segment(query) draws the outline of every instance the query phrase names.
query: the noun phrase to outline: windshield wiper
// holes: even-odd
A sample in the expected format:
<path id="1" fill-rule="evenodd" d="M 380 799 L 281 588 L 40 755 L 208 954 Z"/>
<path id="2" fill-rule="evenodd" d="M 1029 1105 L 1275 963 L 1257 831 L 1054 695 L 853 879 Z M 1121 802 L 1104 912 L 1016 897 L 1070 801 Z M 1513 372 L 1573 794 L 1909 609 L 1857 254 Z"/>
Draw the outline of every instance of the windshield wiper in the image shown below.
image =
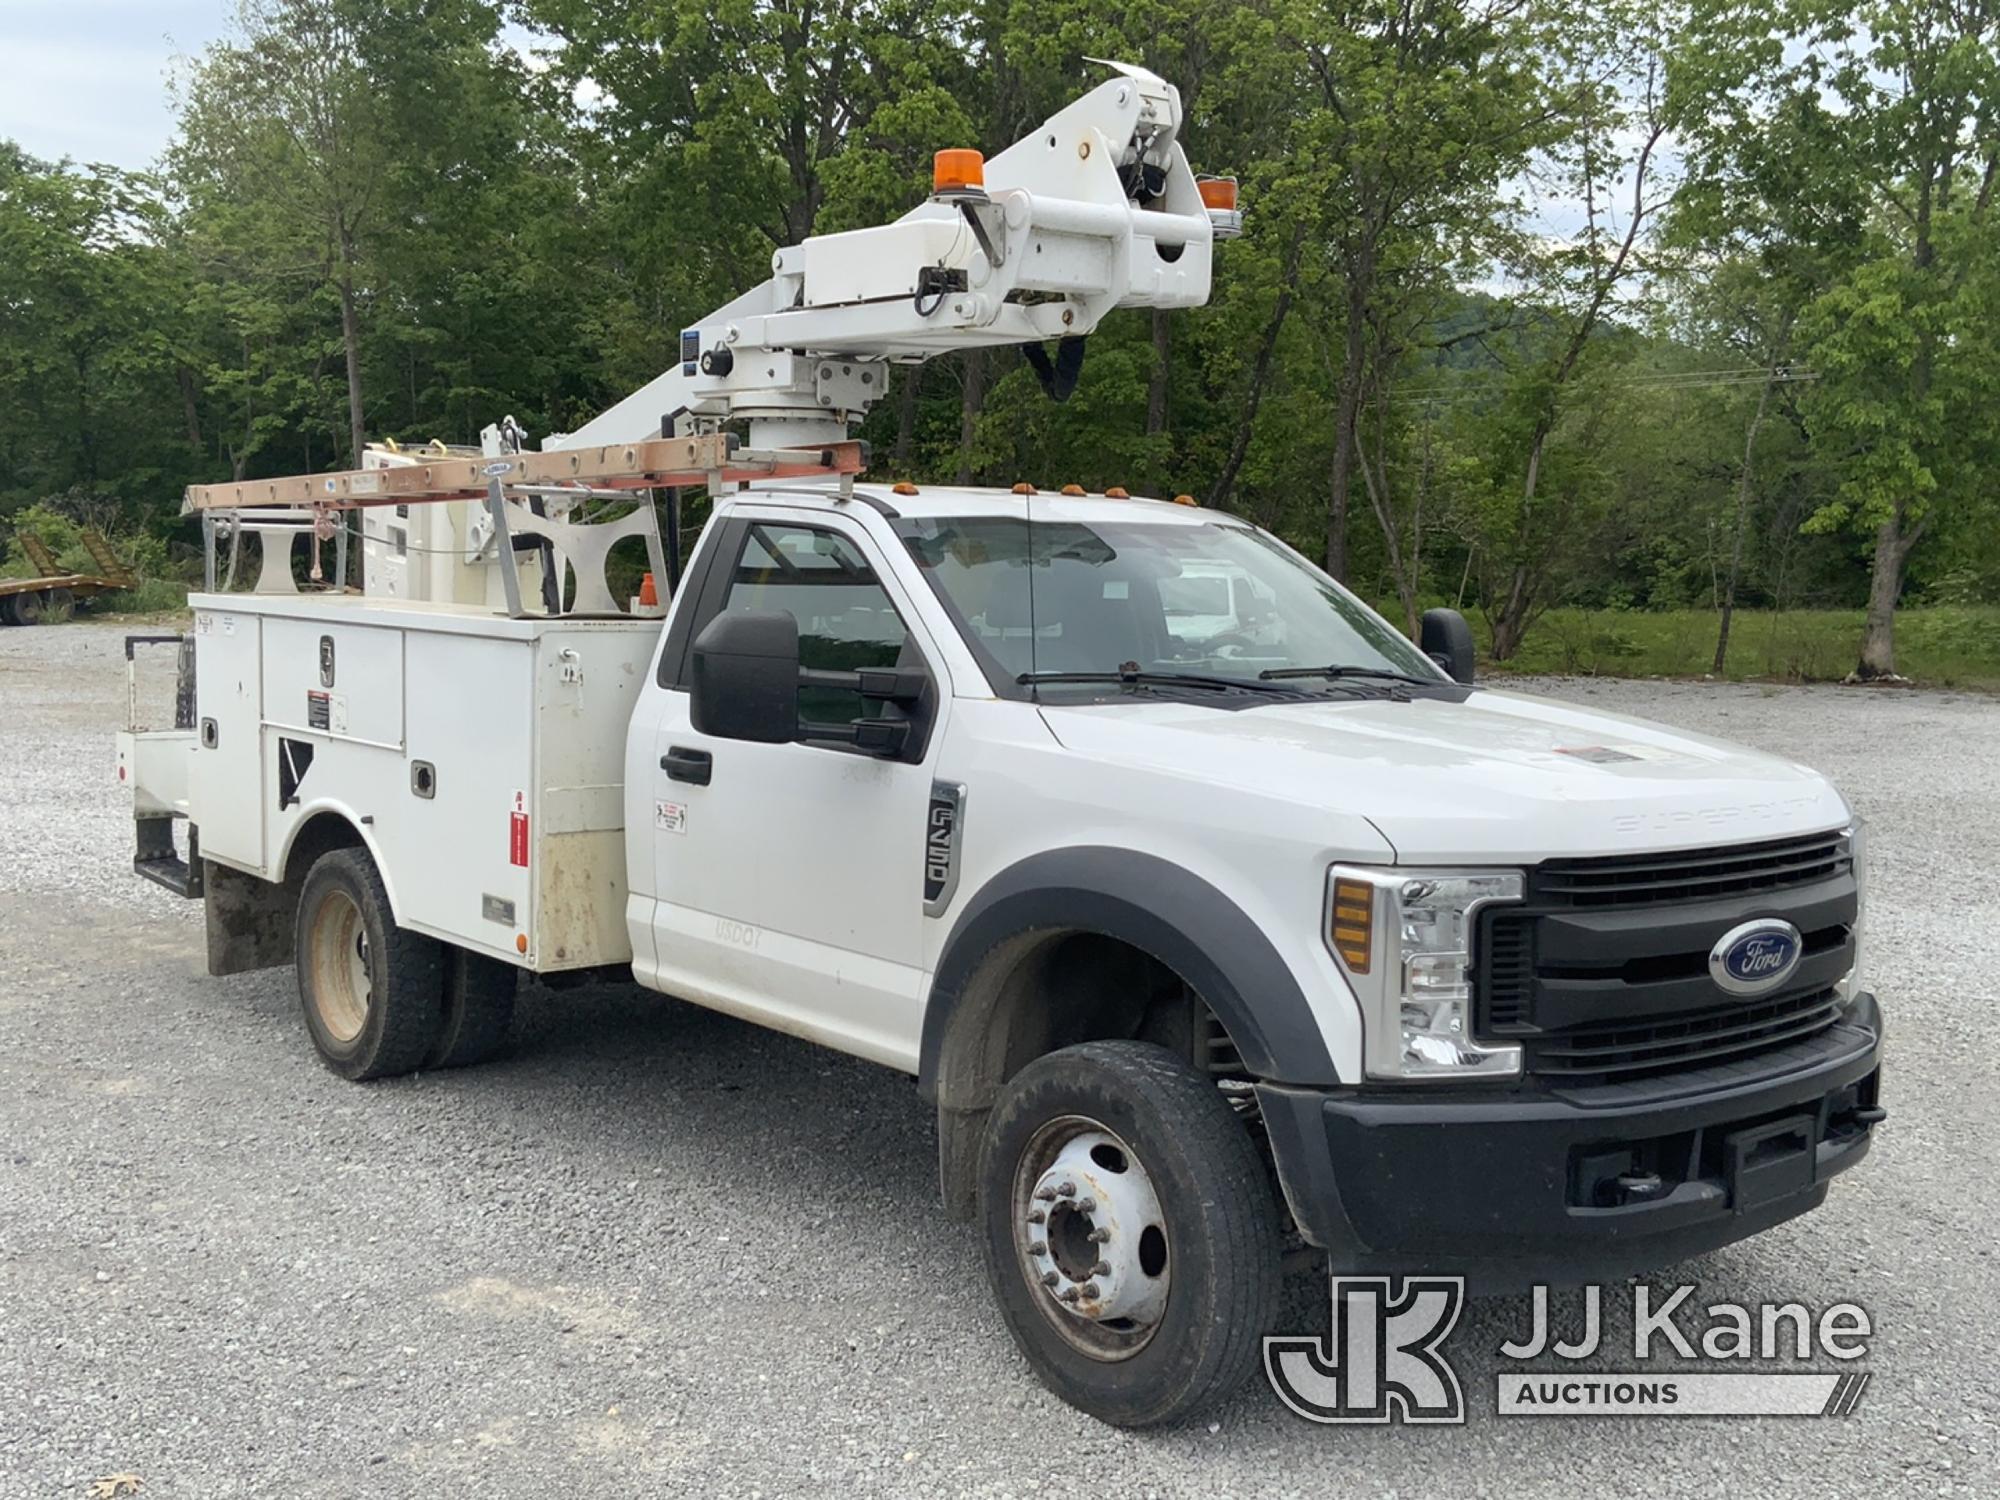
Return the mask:
<path id="1" fill-rule="evenodd" d="M 1024 673 L 1017 676 L 1016 683 L 1026 686 L 1049 684 L 1104 684 L 1185 686 L 1219 690 L 1237 690 L 1270 694 L 1296 695 L 1297 690 L 1285 688 L 1271 682 L 1216 674 L 1147 671 L 1134 669 L 1108 672 L 1071 672 L 1055 671 Z"/>
<path id="2" fill-rule="evenodd" d="M 1412 675 L 1388 669 L 1365 666 L 1336 664 L 1322 667 L 1294 667 L 1267 669 L 1258 674 L 1260 679 L 1268 681 L 1290 679 L 1313 678 L 1337 679 L 1346 678 L 1361 678 L 1380 679 L 1430 687 L 1442 685 L 1440 679 Z"/>

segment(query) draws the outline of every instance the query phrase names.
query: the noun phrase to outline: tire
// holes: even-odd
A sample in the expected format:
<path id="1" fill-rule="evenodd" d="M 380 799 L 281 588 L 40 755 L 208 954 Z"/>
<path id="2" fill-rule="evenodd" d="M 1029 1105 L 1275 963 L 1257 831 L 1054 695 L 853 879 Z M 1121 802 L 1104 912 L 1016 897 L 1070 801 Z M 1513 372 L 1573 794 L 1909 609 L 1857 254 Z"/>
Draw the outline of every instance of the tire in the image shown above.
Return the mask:
<path id="1" fill-rule="evenodd" d="M 38 590 L 13 594 L 6 601 L 8 616 L 12 623 L 23 626 L 31 626 L 43 623 L 47 602 L 46 595 Z"/>
<path id="2" fill-rule="evenodd" d="M 487 1061 L 504 1049 L 511 1033 L 519 971 L 505 962 L 449 945 L 444 950 L 440 1030 L 422 1066 L 427 1069 L 466 1067 Z"/>
<path id="3" fill-rule="evenodd" d="M 43 614 L 44 623 L 53 624 L 67 623 L 75 614 L 75 596 L 71 590 L 64 588 L 55 588 L 46 593 Z"/>
<path id="4" fill-rule="evenodd" d="M 1181 1421 L 1237 1389 L 1258 1365 L 1282 1279 L 1279 1223 L 1268 1173 L 1250 1135 L 1213 1082 L 1176 1054 L 1152 1044 L 1118 1041 L 1079 1044 L 1038 1058 L 1005 1085 L 987 1124 L 980 1174 L 985 1263 L 1003 1318 L 1037 1376 L 1064 1401 L 1112 1425 L 1134 1428 Z"/>
<path id="5" fill-rule="evenodd" d="M 303 882 L 295 926 L 295 955 L 302 1008 L 308 1031 L 321 1057 L 334 1072 L 355 1081 L 394 1076 L 417 1069 L 429 1053 L 439 1031 L 443 957 L 439 942 L 397 927 L 379 874 L 365 850 L 346 848 L 328 852 L 313 865 Z"/>

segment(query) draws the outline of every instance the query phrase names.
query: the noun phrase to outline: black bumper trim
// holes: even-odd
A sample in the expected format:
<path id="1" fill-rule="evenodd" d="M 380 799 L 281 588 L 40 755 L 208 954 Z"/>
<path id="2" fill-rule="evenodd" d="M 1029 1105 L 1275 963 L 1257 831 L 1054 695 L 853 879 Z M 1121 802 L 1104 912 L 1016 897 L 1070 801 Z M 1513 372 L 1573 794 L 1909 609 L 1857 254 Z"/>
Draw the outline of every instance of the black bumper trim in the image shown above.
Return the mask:
<path id="1" fill-rule="evenodd" d="M 1286 1196 L 1303 1233 L 1344 1271 L 1463 1274 L 1484 1289 L 1501 1290 L 1541 1281 L 1573 1284 L 1650 1270 L 1732 1243 L 1819 1205 L 1833 1176 L 1858 1162 L 1870 1146 L 1870 1120 L 1854 1116 L 1877 1105 L 1882 1027 L 1874 997 L 1862 994 L 1830 1030 L 1780 1051 L 1683 1073 L 1586 1088 L 1426 1094 L 1421 1088 L 1328 1091 L 1259 1084 L 1258 1095 Z M 1635 1191 L 1620 1185 L 1650 1178 L 1659 1184 Z"/>

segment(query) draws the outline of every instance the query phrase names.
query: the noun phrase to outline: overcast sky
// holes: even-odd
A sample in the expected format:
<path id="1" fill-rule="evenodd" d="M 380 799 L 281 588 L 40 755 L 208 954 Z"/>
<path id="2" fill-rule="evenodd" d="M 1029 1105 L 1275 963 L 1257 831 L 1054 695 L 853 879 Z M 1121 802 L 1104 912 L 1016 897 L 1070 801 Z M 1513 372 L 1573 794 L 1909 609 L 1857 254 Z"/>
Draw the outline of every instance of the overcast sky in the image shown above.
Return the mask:
<path id="1" fill-rule="evenodd" d="M 0 0 L 0 138 L 14 138 L 32 155 L 47 159 L 67 157 L 136 169 L 152 165 L 167 144 L 172 126 L 167 99 L 167 75 L 176 55 L 194 55 L 223 35 L 235 17 L 235 0 Z"/>

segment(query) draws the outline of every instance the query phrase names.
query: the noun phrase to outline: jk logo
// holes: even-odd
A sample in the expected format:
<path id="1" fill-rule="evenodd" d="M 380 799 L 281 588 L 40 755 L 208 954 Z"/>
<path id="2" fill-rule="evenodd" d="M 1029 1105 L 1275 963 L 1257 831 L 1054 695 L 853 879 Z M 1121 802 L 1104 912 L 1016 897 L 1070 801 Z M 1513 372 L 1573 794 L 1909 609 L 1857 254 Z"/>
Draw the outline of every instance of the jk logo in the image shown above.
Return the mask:
<path id="1" fill-rule="evenodd" d="M 1264 1341 L 1265 1370 L 1278 1397 L 1299 1416 L 1320 1423 L 1464 1423 L 1465 1411 L 1459 1380 L 1438 1349 L 1457 1323 L 1464 1301 L 1463 1277 L 1334 1277 L 1331 1282 L 1331 1324 L 1328 1338 L 1269 1336 Z"/>

